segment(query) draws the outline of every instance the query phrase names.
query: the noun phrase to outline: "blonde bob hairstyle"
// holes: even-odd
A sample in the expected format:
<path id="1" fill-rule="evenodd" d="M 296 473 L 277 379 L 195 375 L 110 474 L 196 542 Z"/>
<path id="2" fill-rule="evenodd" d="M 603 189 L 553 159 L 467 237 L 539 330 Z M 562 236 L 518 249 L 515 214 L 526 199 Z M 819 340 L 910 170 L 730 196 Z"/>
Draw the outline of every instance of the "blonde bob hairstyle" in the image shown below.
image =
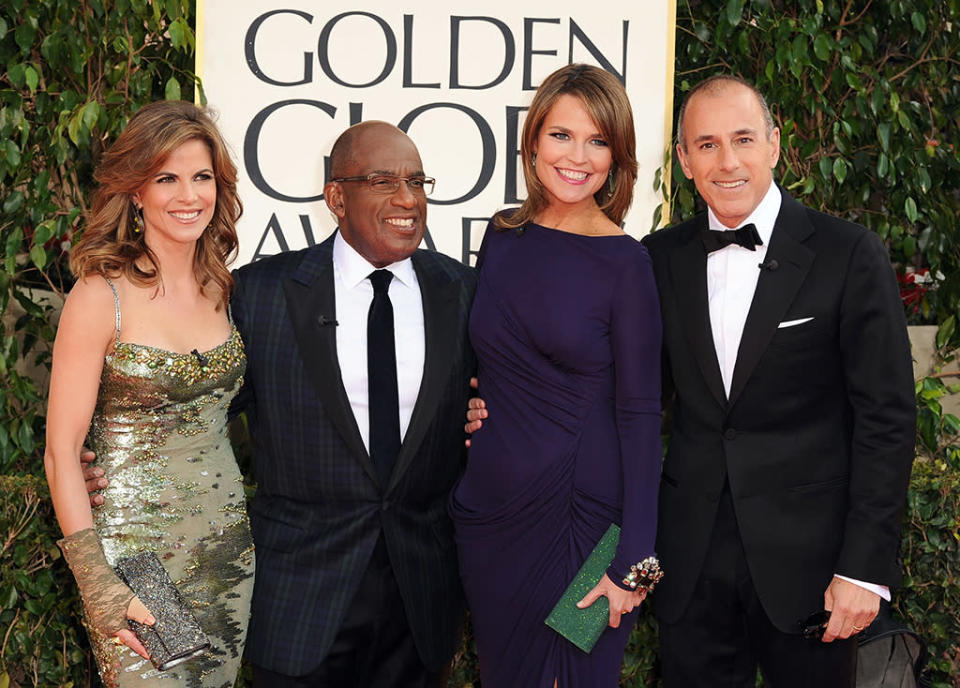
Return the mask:
<path id="1" fill-rule="evenodd" d="M 519 208 L 496 214 L 494 224 L 501 229 L 520 227 L 530 221 L 549 205 L 546 192 L 536 173 L 533 160 L 533 151 L 543 123 L 548 113 L 561 96 L 567 94 L 575 96 L 581 101 L 610 148 L 613 163 L 610 170 L 613 181 L 613 193 L 609 192 L 609 181 L 605 181 L 594 197 L 599 207 L 613 223 L 620 225 L 632 202 L 637 170 L 633 114 L 625 89 L 617 78 L 603 69 L 585 64 L 571 64 L 555 71 L 546 78 L 535 93 L 524 124 L 521 141 L 521 158 L 528 197 Z"/>
<path id="2" fill-rule="evenodd" d="M 216 206 L 211 221 L 197 241 L 194 259 L 194 272 L 203 292 L 216 298 L 219 307 L 227 305 L 233 281 L 227 266 L 236 255 L 238 241 L 235 226 L 242 212 L 242 205 L 236 191 L 237 169 L 220 134 L 210 116 L 204 109 L 183 101 L 161 101 L 148 104 L 135 113 L 123 131 L 103 156 L 94 174 L 98 184 L 85 219 L 85 230 L 70 255 L 70 269 L 78 280 L 96 274 L 111 277 L 121 275 L 137 286 L 163 288 L 157 258 L 144 241 L 144 232 L 134 232 L 135 209 L 132 199 L 162 167 L 171 153 L 183 144 L 195 140 L 203 141 L 210 150 L 216 184 Z"/>

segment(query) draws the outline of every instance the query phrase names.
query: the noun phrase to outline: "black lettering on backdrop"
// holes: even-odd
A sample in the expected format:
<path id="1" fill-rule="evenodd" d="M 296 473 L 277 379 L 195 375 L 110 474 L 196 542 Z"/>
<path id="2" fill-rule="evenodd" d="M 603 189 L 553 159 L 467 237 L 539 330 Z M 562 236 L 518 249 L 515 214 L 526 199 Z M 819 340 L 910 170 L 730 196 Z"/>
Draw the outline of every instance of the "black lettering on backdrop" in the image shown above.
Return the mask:
<path id="1" fill-rule="evenodd" d="M 254 262 L 262 258 L 267 257 L 274 254 L 264 253 L 262 251 L 263 247 L 269 235 L 273 235 L 282 253 L 290 250 L 282 227 L 277 217 L 276 213 L 272 213 L 270 219 L 262 234 L 253 256 L 250 262 Z M 317 243 L 314 236 L 311 220 L 309 215 L 300 213 L 299 218 L 306 242 L 307 247 L 313 246 Z"/>
<path id="2" fill-rule="evenodd" d="M 533 55 L 557 55 L 557 50 L 533 50 L 533 28 L 535 23 L 543 23 L 560 24 L 560 18 L 524 18 L 523 72 L 522 85 L 522 90 L 535 90 L 537 86 L 532 84 L 531 79 L 531 75 L 532 59 Z"/>
<path id="3" fill-rule="evenodd" d="M 570 26 L 568 56 L 568 63 L 573 63 L 573 53 L 574 37 L 595 58 L 601 67 L 616 76 L 626 86 L 627 50 L 629 20 L 622 21 L 622 61 L 621 71 L 617 71 L 610 61 L 601 53 L 599 49 L 587 36 L 571 17 Z"/>
<path id="4" fill-rule="evenodd" d="M 270 115 L 281 108 L 292 105 L 308 105 L 318 108 L 333 118 L 336 112 L 336 107 L 321 101 L 305 99 L 291 99 L 274 103 L 261 110 L 251 121 L 246 133 L 243 146 L 244 165 L 251 181 L 261 192 L 274 199 L 290 202 L 313 202 L 323 198 L 322 193 L 313 196 L 301 197 L 287 195 L 273 188 L 265 179 L 259 164 L 258 149 L 260 135 L 265 122 Z"/>
<path id="5" fill-rule="evenodd" d="M 389 25 L 385 20 L 371 13 L 358 11 L 352 11 L 339 14 L 328 21 L 322 29 L 318 42 L 318 57 L 321 68 L 329 79 L 338 85 L 354 88 L 365 88 L 376 85 L 386 79 L 395 66 L 397 57 L 397 42 L 396 37 Z M 339 78 L 334 72 L 330 63 L 329 48 L 329 39 L 333 29 L 339 21 L 350 16 L 363 16 L 374 20 L 380 27 L 383 32 L 387 49 L 384 67 L 380 74 L 370 82 L 358 84 L 349 83 Z M 362 50 L 362 46 L 357 47 Z"/>
<path id="6" fill-rule="evenodd" d="M 470 257 L 479 253 L 471 249 L 472 241 L 472 230 L 474 223 L 483 222 L 485 227 L 491 218 L 487 217 L 461 217 L 461 224 L 462 247 L 461 258 L 461 262 L 465 265 L 471 265 Z"/>
<path id="7" fill-rule="evenodd" d="M 403 77 L 403 88 L 433 88 L 437 89 L 441 88 L 440 82 L 432 83 L 413 83 L 413 29 L 414 15 L 404 15 L 404 54 Z"/>
<path id="8" fill-rule="evenodd" d="M 506 140 L 504 148 L 505 181 L 504 192 L 504 203 L 518 203 L 523 202 L 518 196 L 518 189 L 517 160 L 520 154 L 520 135 L 519 114 L 529 109 L 528 107 L 506 106 Z"/>
<path id="9" fill-rule="evenodd" d="M 481 90 L 491 88 L 503 82 L 509 74 L 515 61 L 516 50 L 515 43 L 512 33 L 506 23 L 493 17 L 477 16 L 450 16 L 450 67 L 449 84 L 451 89 L 468 89 Z M 502 33 L 504 44 L 504 62 L 499 75 L 493 80 L 483 85 L 462 85 L 459 80 L 460 30 L 461 23 L 466 21 L 482 21 L 492 23 Z"/>
<path id="10" fill-rule="evenodd" d="M 406 133 L 415 119 L 427 111 L 442 108 L 447 108 L 459 111 L 468 115 L 477 127 L 481 137 L 483 158 L 477 181 L 471 189 L 461 197 L 445 200 L 437 200 L 434 196 L 428 197 L 428 203 L 436 205 L 455 205 L 471 199 L 478 195 L 488 184 L 493 174 L 496 160 L 496 142 L 491 128 L 481 115 L 474 110 L 462 104 L 449 102 L 438 102 L 417 107 L 409 113 L 399 122 L 398 127 Z"/>
<path id="11" fill-rule="evenodd" d="M 277 14 L 293 14 L 304 19 L 312 24 L 313 16 L 305 12 L 289 9 L 279 9 L 267 12 L 256 18 L 251 24 L 246 33 L 244 41 L 244 49 L 247 64 L 254 76 L 268 84 L 276 86 L 294 86 L 309 83 L 313 77 L 312 67 L 313 53 L 307 52 L 303 53 L 304 61 L 303 79 L 297 81 L 282 81 L 269 77 L 262 72 L 256 59 L 255 50 L 256 37 L 260 27 L 266 19 Z"/>

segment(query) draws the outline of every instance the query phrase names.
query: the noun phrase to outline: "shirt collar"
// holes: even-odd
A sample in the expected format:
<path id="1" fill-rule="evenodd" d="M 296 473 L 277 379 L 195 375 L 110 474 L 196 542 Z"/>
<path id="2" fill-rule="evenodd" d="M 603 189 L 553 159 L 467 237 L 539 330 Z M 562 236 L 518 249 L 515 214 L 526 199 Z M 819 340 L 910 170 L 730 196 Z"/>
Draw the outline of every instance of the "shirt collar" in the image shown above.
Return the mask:
<path id="1" fill-rule="evenodd" d="M 769 246 L 771 236 L 781 205 L 782 195 L 776 184 L 771 180 L 770 186 L 761 201 L 753 211 L 736 229 L 750 223 L 754 224 L 764 245 Z M 730 229 L 722 224 L 717 218 L 712 210 L 708 206 L 708 225 L 710 229 L 720 231 Z"/>
<path id="2" fill-rule="evenodd" d="M 370 263 L 361 255 L 342 237 L 342 233 L 338 230 L 334 239 L 333 252 L 333 259 L 334 267 L 343 283 L 349 290 L 357 286 L 371 274 L 377 268 Z M 406 286 L 411 287 L 417 284 L 416 278 L 411 258 L 408 257 L 402 260 L 383 267 L 393 273 L 394 277 Z"/>

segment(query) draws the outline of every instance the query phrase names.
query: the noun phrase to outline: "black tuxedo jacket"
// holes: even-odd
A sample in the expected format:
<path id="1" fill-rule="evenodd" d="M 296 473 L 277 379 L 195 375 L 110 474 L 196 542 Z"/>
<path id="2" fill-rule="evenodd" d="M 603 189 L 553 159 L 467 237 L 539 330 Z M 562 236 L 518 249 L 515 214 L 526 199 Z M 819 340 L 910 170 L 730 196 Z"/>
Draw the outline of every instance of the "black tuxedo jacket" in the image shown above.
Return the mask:
<path id="1" fill-rule="evenodd" d="M 256 550 L 256 577 L 246 655 L 256 665 L 281 674 L 302 675 L 316 668 L 326 655 L 356 592 L 378 537 L 383 534 L 418 651 L 428 668 L 437 670 L 452 657 L 459 635 L 463 606 L 452 527 L 446 508 L 448 493 L 465 462 L 463 417 L 475 364 L 467 333 L 467 320 L 475 288 L 474 271 L 443 255 L 419 249 L 412 258 L 422 294 L 426 355 L 420 392 L 389 483 L 382 484 L 365 448 L 340 378 L 336 346 L 332 237 L 318 246 L 265 259 L 237 270 L 232 314 L 244 340 L 248 362 L 245 382 L 233 410 L 247 410 L 254 447 L 254 473 L 259 487 L 249 512 Z"/>
<path id="2" fill-rule="evenodd" d="M 664 331 L 664 387 L 673 392 L 673 424 L 661 480 L 657 547 L 666 575 L 652 598 L 659 618 L 676 622 L 689 603 L 706 554 L 720 494 L 728 482 L 753 584 L 768 616 L 781 631 L 797 632 L 797 622 L 823 607 L 823 594 L 835 572 L 862 581 L 893 586 L 899 581 L 898 553 L 901 519 L 914 451 L 915 405 L 911 358 L 902 304 L 886 250 L 876 234 L 856 225 L 804 207 L 783 191 L 782 203 L 765 259 L 778 265 L 761 271 L 740 344 L 729 399 L 725 395 L 710 326 L 707 298 L 706 253 L 698 234 L 707 227 L 706 214 L 646 237 L 659 289 Z M 779 324 L 810 317 L 806 323 L 781 328 Z"/>

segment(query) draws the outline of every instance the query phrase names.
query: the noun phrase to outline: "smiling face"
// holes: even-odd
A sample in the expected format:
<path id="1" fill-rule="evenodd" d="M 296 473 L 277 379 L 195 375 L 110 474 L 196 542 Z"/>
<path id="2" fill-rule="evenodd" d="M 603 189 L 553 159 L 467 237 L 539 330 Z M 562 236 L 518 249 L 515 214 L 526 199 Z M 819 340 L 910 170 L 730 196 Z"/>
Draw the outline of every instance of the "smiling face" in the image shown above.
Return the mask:
<path id="1" fill-rule="evenodd" d="M 164 243 L 195 243 L 212 219 L 217 203 L 217 189 L 211 154 L 207 144 L 201 140 L 195 139 L 186 142 L 173 150 L 157 171 L 133 197 L 133 201 L 142 211 L 144 223 L 144 237 L 147 244 L 155 248 Z"/>
<path id="2" fill-rule="evenodd" d="M 374 266 L 378 268 L 406 259 L 418 248 L 424 235 L 426 219 L 426 197 L 423 192 L 413 193 L 404 181 L 392 195 L 375 193 L 366 182 L 348 181 L 344 182 L 329 182 L 324 189 L 325 199 L 330 210 L 337 216 L 340 230 L 344 240 Z M 400 177 L 423 176 L 422 162 L 413 141 L 396 127 L 380 122 L 369 122 L 357 126 L 342 168 L 333 171 L 337 177 L 365 176 L 374 173 Z"/>
<path id="3" fill-rule="evenodd" d="M 596 204 L 594 194 L 605 183 L 612 164 L 611 152 L 597 126 L 578 97 L 568 94 L 562 94 L 548 112 L 539 130 L 534 151 L 536 155 L 535 171 L 546 192 L 549 206 L 559 205 L 573 207 L 584 204 Z"/>
<path id="4" fill-rule="evenodd" d="M 733 228 L 741 224 L 759 204 L 768 190 L 772 179 L 772 171 L 779 159 L 780 134 L 777 127 L 767 136 L 762 107 L 753 92 L 741 84 L 731 82 L 716 91 L 696 93 L 687 105 L 682 125 L 685 146 L 677 145 L 677 153 L 686 177 L 693 180 L 700 194 L 717 217 L 725 226 Z"/>

